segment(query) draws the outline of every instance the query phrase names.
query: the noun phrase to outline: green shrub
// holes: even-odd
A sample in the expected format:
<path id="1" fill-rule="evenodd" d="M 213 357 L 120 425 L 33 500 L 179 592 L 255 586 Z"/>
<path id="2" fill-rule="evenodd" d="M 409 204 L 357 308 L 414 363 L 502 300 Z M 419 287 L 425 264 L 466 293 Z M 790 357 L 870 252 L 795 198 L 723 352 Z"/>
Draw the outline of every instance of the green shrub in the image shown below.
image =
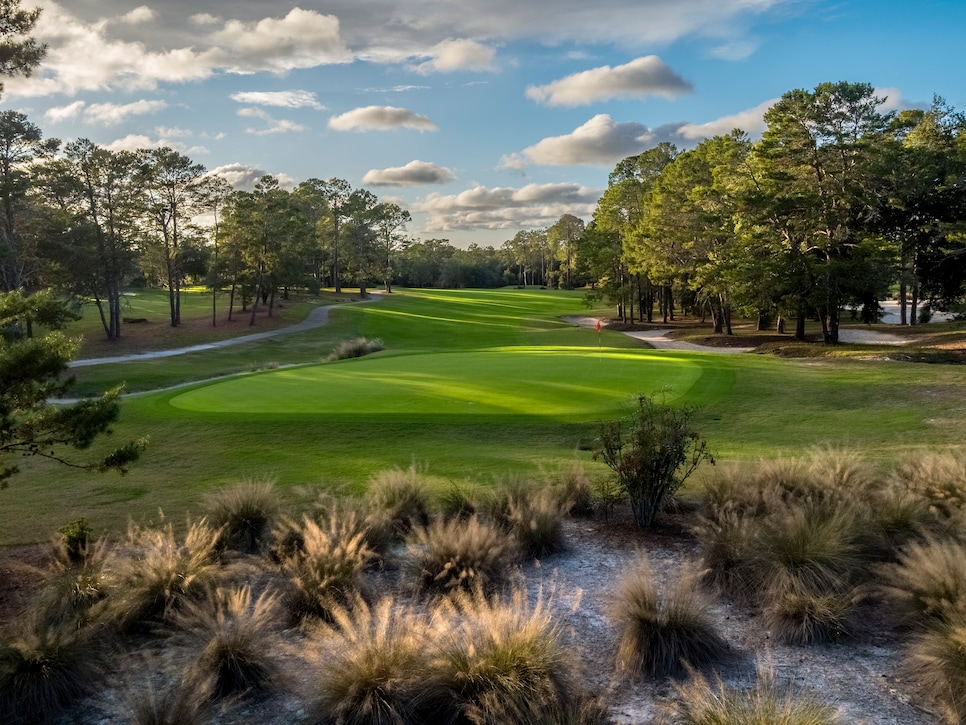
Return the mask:
<path id="1" fill-rule="evenodd" d="M 14 725 L 54 722 L 55 718 L 61 711 L 92 691 L 104 673 L 106 664 L 105 652 L 95 639 L 97 631 L 90 627 L 78 627 L 74 622 L 53 624 L 34 618 L 25 618 L 19 624 L 17 630 L 9 640 L 0 642 L 0 710 L 5 724 Z"/>
<path id="2" fill-rule="evenodd" d="M 333 604 L 346 604 L 364 589 L 363 572 L 373 554 L 366 544 L 354 516 L 343 518 L 332 516 L 324 528 L 306 516 L 301 527 L 302 547 L 283 561 L 283 568 L 288 574 L 293 585 L 293 591 L 287 600 L 288 608 L 299 621 L 307 616 L 329 617 Z"/>
<path id="3" fill-rule="evenodd" d="M 244 482 L 220 490 L 207 496 L 205 500 L 205 511 L 211 524 L 222 532 L 220 546 L 248 554 L 256 554 L 267 540 L 279 508 L 278 499 L 272 482 Z"/>
<path id="4" fill-rule="evenodd" d="M 276 638 L 273 633 L 273 624 L 277 619 L 277 597 L 265 592 L 253 602 L 250 587 L 213 590 L 205 600 L 186 603 L 172 618 L 172 625 L 177 629 L 174 638 L 187 641 L 198 649 L 198 655 L 189 675 L 194 689 L 199 690 L 208 683 L 212 695 L 220 698 L 256 694 L 269 688 L 277 679 L 279 668 L 274 655 L 277 648 Z"/>
<path id="5" fill-rule="evenodd" d="M 582 711 L 583 699 L 577 684 L 576 665 L 571 655 L 572 650 L 564 641 L 560 631 L 553 623 L 548 608 L 541 602 L 529 607 L 524 593 L 518 591 L 510 602 L 491 601 L 480 593 L 457 596 L 450 617 L 452 625 L 439 639 L 439 653 L 433 669 L 431 684 L 443 692 L 451 704 L 443 713 L 442 721 L 490 725 L 581 722 L 577 715 Z"/>
<path id="6" fill-rule="evenodd" d="M 728 652 L 728 644 L 717 632 L 709 603 L 701 592 L 696 577 L 684 576 L 674 586 L 662 594 L 645 555 L 640 554 L 634 564 L 633 569 L 618 582 L 610 616 L 619 629 L 617 667 L 626 674 L 660 677 L 679 673 L 685 668 L 701 668 L 721 660 Z"/>
<path id="7" fill-rule="evenodd" d="M 370 340 L 363 337 L 360 337 L 340 342 L 332 352 L 327 356 L 326 361 L 332 361 L 356 358 L 360 357 L 383 350 L 384 346 L 381 339 L 374 339 Z"/>
<path id="8" fill-rule="evenodd" d="M 773 674 L 760 669 L 758 680 L 753 690 L 740 690 L 725 686 L 719 679 L 713 687 L 702 675 L 695 675 L 687 682 L 675 685 L 677 697 L 670 707 L 669 720 L 672 725 L 845 725 L 834 708 L 816 696 L 776 684 Z"/>
<path id="9" fill-rule="evenodd" d="M 930 627 L 954 617 L 966 615 L 966 545 L 960 542 L 930 540 L 923 542 L 914 542 L 906 546 L 900 553 L 896 563 L 884 565 L 882 569 L 884 580 L 882 590 L 894 605 L 892 609 L 907 626 Z"/>
<path id="10" fill-rule="evenodd" d="M 94 531 L 85 518 L 81 517 L 70 522 L 58 530 L 60 535 L 55 544 L 55 555 L 59 558 L 73 564 L 82 563 L 87 556 L 89 550 L 95 541 Z"/>
<path id="11" fill-rule="evenodd" d="M 520 558 L 518 544 L 501 529 L 474 516 L 464 520 L 436 520 L 426 527 L 414 530 L 407 541 L 410 562 L 420 587 L 424 590 L 443 593 L 458 590 L 468 591 L 480 588 L 486 591 L 492 591 L 508 581 L 513 567 Z"/>
<path id="12" fill-rule="evenodd" d="M 668 500 L 703 461 L 715 462 L 706 444 L 691 427 L 694 410 L 664 405 L 645 395 L 638 395 L 632 413 L 623 421 L 601 424 L 594 458 L 600 458 L 615 474 L 619 485 L 628 494 L 635 522 L 639 527 L 646 528 L 653 525 Z"/>
<path id="13" fill-rule="evenodd" d="M 125 548 L 131 553 L 118 559 L 116 575 L 112 577 L 112 591 L 108 605 L 109 616 L 124 630 L 152 622 L 166 621 L 184 602 L 201 597 L 216 584 L 221 574 L 217 561 L 217 549 L 221 536 L 219 531 L 210 527 L 205 520 L 190 524 L 183 544 L 177 541 L 170 524 L 160 529 L 142 528 L 132 525 L 129 529 Z"/>
<path id="14" fill-rule="evenodd" d="M 312 722 L 322 725 L 368 725 L 372 723 L 384 723 L 396 725 L 415 725 L 426 722 L 445 722 L 445 717 L 438 712 L 440 704 L 432 686 L 427 684 L 433 641 L 424 623 L 410 612 L 397 606 L 389 597 L 371 607 L 358 597 L 349 607 L 334 606 L 331 611 L 332 623 L 320 629 L 325 660 L 315 700 L 310 707 Z"/>

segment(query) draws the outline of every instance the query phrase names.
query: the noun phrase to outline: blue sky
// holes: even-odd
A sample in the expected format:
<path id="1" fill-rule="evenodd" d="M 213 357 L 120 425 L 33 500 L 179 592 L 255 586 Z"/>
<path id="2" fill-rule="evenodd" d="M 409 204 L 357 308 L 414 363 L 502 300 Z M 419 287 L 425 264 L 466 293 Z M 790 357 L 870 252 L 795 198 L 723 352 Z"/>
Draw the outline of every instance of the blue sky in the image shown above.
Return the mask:
<path id="1" fill-rule="evenodd" d="M 32 78 L 7 80 L 0 105 L 24 112 L 49 136 L 68 140 L 84 137 L 114 149 L 170 145 L 244 189 L 268 172 L 290 186 L 308 178 L 342 177 L 412 211 L 411 236 L 499 246 L 521 229 L 548 226 L 566 212 L 588 219 L 616 161 L 666 140 L 687 149 L 705 137 L 740 127 L 757 137 L 763 111 L 787 90 L 842 80 L 871 83 L 887 98 L 886 108 L 927 107 L 935 93 L 966 111 L 962 42 L 966 27 L 964 0 L 535 0 L 305 0 L 297 4 L 254 0 L 134 0 L 22 1 L 23 6 L 44 8 L 35 35 L 50 46 L 47 60 Z"/>

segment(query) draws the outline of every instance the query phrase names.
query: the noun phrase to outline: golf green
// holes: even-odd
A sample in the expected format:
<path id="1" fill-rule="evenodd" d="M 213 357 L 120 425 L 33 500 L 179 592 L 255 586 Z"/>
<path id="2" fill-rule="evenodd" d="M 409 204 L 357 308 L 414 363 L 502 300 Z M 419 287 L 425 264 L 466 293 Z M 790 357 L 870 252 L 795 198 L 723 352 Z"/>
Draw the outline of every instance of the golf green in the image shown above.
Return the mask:
<path id="1" fill-rule="evenodd" d="M 470 352 L 375 356 L 315 366 L 278 370 L 200 386 L 169 397 L 169 405 L 182 411 L 251 415 L 280 413 L 328 416 L 362 409 L 371 415 L 395 414 L 537 416 L 570 420 L 598 419 L 605 411 L 617 409 L 636 393 L 665 391 L 665 399 L 670 402 L 685 395 L 698 385 L 709 366 L 702 356 L 689 357 L 650 350 L 622 349 L 508 347 Z"/>

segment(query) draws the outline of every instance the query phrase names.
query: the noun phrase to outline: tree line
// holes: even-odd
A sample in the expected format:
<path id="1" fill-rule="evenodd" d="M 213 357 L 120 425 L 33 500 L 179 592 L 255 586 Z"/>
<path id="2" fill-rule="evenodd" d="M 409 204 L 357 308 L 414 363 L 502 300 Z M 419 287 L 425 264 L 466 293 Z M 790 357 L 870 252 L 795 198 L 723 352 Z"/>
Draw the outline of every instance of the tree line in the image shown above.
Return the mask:
<path id="1" fill-rule="evenodd" d="M 926 305 L 948 307 L 963 300 L 966 281 L 966 117 L 937 96 L 929 109 L 886 112 L 870 84 L 823 83 L 811 91 L 791 90 L 765 113 L 766 129 L 757 143 L 740 131 L 707 139 L 691 150 L 681 151 L 666 143 L 620 162 L 609 176 L 609 184 L 576 248 L 589 274 L 625 320 L 652 320 L 656 311 L 666 322 L 678 308 L 710 315 L 716 331 L 731 333 L 731 314 L 757 317 L 760 328 L 793 320 L 795 337 L 804 340 L 806 319 L 820 319 L 825 342 L 837 343 L 841 314 L 850 308 L 865 321 L 875 321 L 881 300 L 897 291 L 903 324 L 915 324 Z"/>

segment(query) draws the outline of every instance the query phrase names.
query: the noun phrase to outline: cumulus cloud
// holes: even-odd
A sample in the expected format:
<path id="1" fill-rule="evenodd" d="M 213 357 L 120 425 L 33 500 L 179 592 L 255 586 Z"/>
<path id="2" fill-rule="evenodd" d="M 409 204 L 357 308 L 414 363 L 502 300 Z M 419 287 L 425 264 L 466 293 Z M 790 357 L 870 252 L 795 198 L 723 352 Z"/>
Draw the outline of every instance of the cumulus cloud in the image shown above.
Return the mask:
<path id="1" fill-rule="evenodd" d="M 238 116 L 249 118 L 256 118 L 264 121 L 267 125 L 262 128 L 247 128 L 245 132 L 255 135 L 269 135 L 283 133 L 306 131 L 307 127 L 292 121 L 283 119 L 276 119 L 262 109 L 249 107 L 238 110 Z"/>
<path id="2" fill-rule="evenodd" d="M 154 138 L 141 134 L 130 134 L 105 145 L 107 149 L 114 151 L 135 151 L 141 149 L 146 149 L 166 147 L 185 154 L 189 156 L 206 154 L 210 151 L 203 146 L 188 146 L 182 142 L 175 139 L 162 136 Z"/>
<path id="3" fill-rule="evenodd" d="M 45 120 L 54 123 L 75 119 L 80 116 L 86 104 L 84 101 L 76 101 L 66 106 L 58 107 L 53 107 L 47 110 L 44 115 Z"/>
<path id="4" fill-rule="evenodd" d="M 119 23 L 131 25 L 137 25 L 155 20 L 156 16 L 155 12 L 147 6 L 139 6 L 117 19 Z"/>
<path id="5" fill-rule="evenodd" d="M 520 153 L 513 153 L 511 154 L 506 154 L 502 156 L 499 163 L 494 169 L 498 171 L 511 170 L 509 171 L 524 172 L 528 165 L 527 161 Z"/>
<path id="6" fill-rule="evenodd" d="M 303 90 L 294 90 L 290 91 L 270 92 L 238 92 L 231 95 L 231 99 L 239 103 L 290 108 L 311 108 L 317 110 L 326 110 L 324 106 L 317 100 L 315 93 Z"/>
<path id="7" fill-rule="evenodd" d="M 329 128 L 340 131 L 366 131 L 371 130 L 386 131 L 398 128 L 407 128 L 422 131 L 434 131 L 438 128 L 428 117 L 417 114 L 407 109 L 390 106 L 368 106 L 354 109 L 331 118 L 328 123 Z"/>
<path id="8" fill-rule="evenodd" d="M 216 167 L 209 171 L 209 175 L 217 175 L 222 177 L 234 188 L 238 190 L 252 191 L 260 179 L 270 173 L 258 167 L 236 163 Z M 294 179 L 283 173 L 271 174 L 278 180 L 280 187 L 288 189 L 294 188 L 295 184 Z"/>
<path id="9" fill-rule="evenodd" d="M 691 84 L 679 76 L 656 55 L 648 55 L 617 67 L 603 66 L 571 75 L 543 86 L 530 86 L 526 92 L 528 98 L 547 105 L 573 107 L 616 98 L 642 98 L 656 95 L 668 98 L 693 91 Z"/>
<path id="10" fill-rule="evenodd" d="M 376 186 L 412 186 L 441 184 L 455 180 L 455 176 L 450 169 L 432 163 L 415 160 L 401 167 L 392 167 L 384 169 L 374 169 L 367 172 L 362 179 L 362 183 Z"/>
<path id="11" fill-rule="evenodd" d="M 523 153 L 531 162 L 542 165 L 597 165 L 608 166 L 630 155 L 641 153 L 654 143 L 654 135 L 647 126 L 634 122 L 617 123 L 608 114 L 598 114 L 570 134 L 546 138 L 534 145 L 524 149 Z"/>
<path id="12" fill-rule="evenodd" d="M 474 40 L 449 38 L 435 45 L 429 52 L 430 59 L 412 67 L 417 73 L 425 75 L 436 72 L 444 73 L 458 71 L 487 71 L 492 69 L 495 55 L 494 49 Z"/>
<path id="13" fill-rule="evenodd" d="M 431 194 L 413 206 L 414 210 L 426 214 L 428 218 L 427 228 L 433 231 L 534 228 L 548 226 L 565 214 L 586 218 L 592 214 L 602 191 L 571 183 L 530 184 L 520 188 L 499 187 L 489 188 L 480 185 L 455 195 Z"/>
<path id="14" fill-rule="evenodd" d="M 228 54 L 221 67 L 231 72 L 250 73 L 269 71 L 281 74 L 297 68 L 310 68 L 326 64 L 350 62 L 352 56 L 340 36 L 339 19 L 333 15 L 323 15 L 317 12 L 295 7 L 283 18 L 265 18 L 254 23 L 230 20 L 210 37 L 213 43 Z"/>
<path id="15" fill-rule="evenodd" d="M 777 99 L 770 99 L 753 108 L 735 114 L 723 116 L 711 121 L 701 124 L 686 123 L 682 125 L 677 129 L 676 133 L 680 138 L 688 140 L 697 140 L 709 138 L 718 135 L 726 135 L 736 128 L 746 132 L 751 136 L 759 136 L 765 129 L 766 125 L 763 119 L 764 113 L 779 100 Z"/>
<path id="16" fill-rule="evenodd" d="M 107 126 L 117 125 L 132 116 L 151 114 L 156 113 L 169 107 L 165 101 L 151 101 L 143 99 L 132 103 L 126 104 L 100 103 L 89 105 L 84 111 L 84 120 L 89 123 Z"/>

